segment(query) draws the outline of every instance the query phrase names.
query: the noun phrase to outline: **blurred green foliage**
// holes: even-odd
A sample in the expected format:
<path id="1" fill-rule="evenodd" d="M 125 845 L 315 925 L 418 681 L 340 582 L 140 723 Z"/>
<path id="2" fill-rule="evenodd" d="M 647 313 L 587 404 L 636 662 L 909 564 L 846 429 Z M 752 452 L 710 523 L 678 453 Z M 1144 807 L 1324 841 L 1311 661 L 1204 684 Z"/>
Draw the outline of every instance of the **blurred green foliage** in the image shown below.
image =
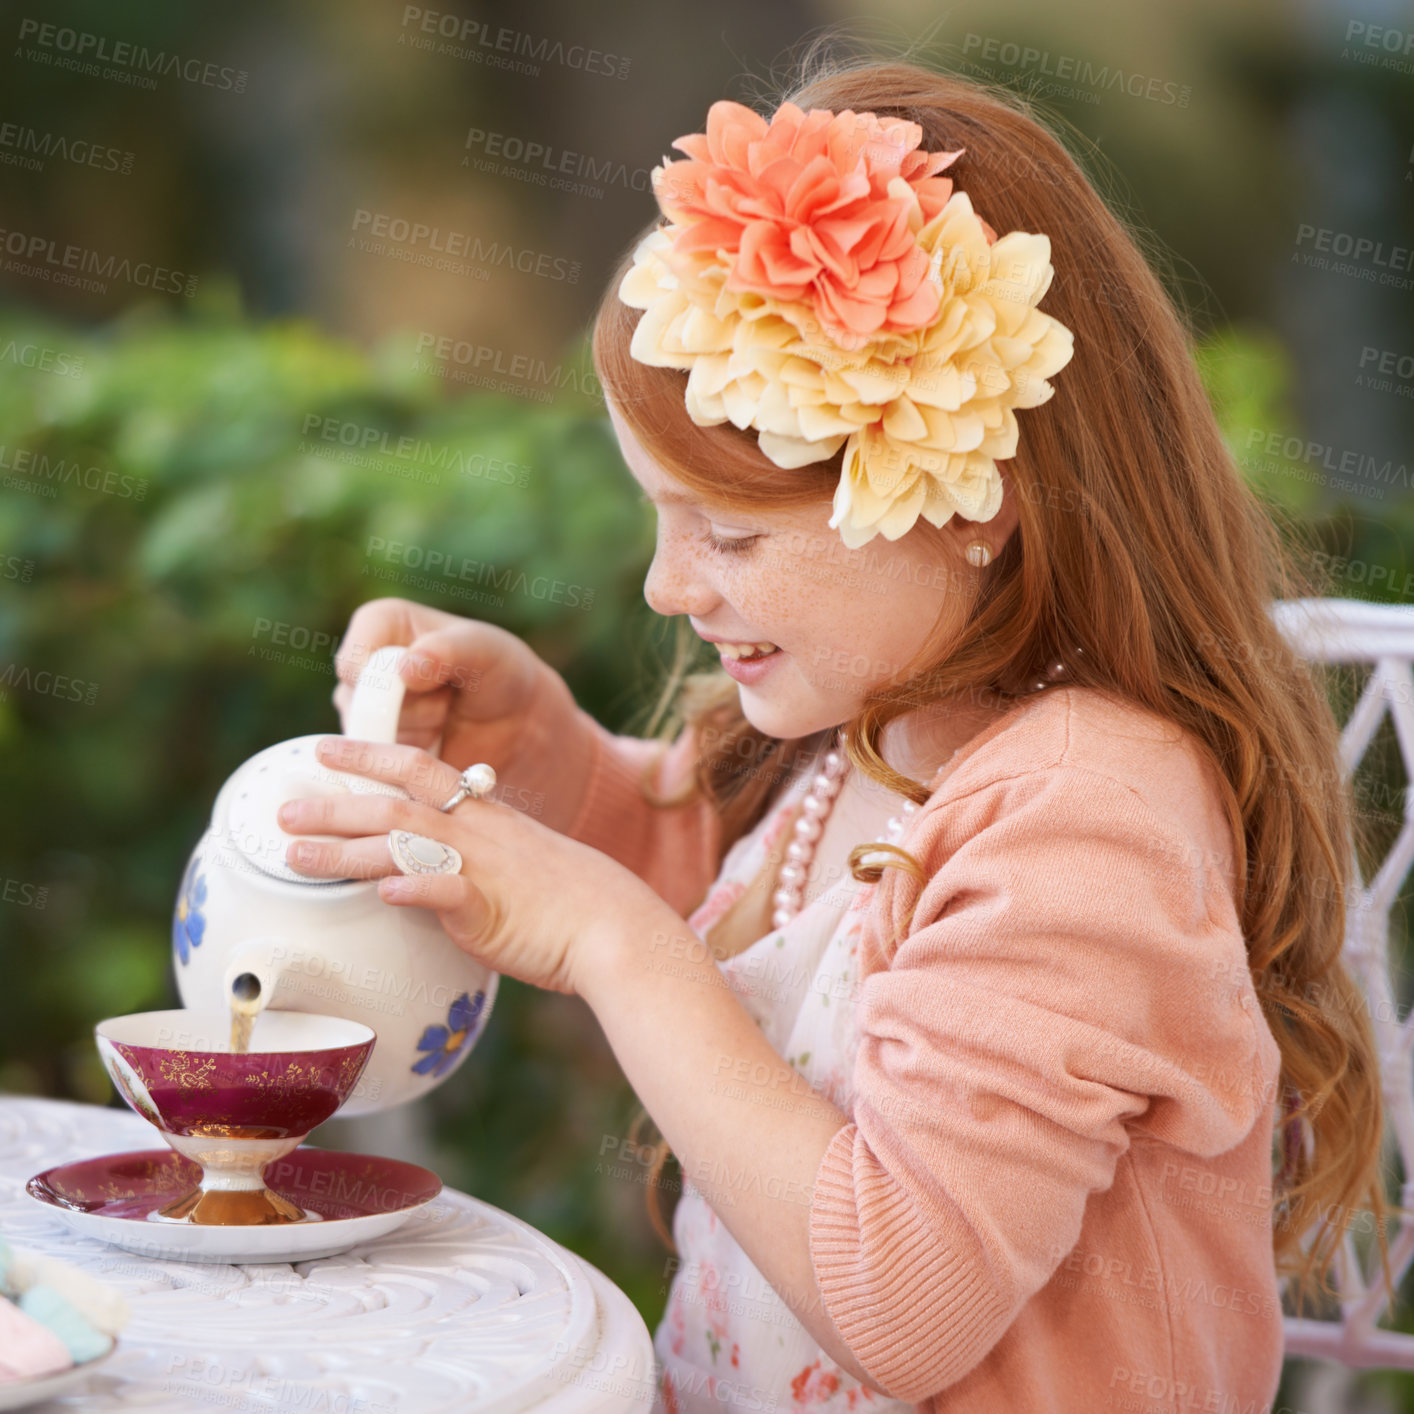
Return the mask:
<path id="1" fill-rule="evenodd" d="M 19 984 L 0 988 L 0 1088 L 103 1102 L 112 1095 L 91 1043 L 92 1022 L 106 1015 L 178 1004 L 169 959 L 170 916 L 184 859 L 206 825 L 217 788 L 237 765 L 268 744 L 308 732 L 337 731 L 332 651 L 360 602 L 392 594 L 494 621 L 520 635 L 570 680 L 580 701 L 606 721 L 626 702 L 621 645 L 627 626 L 646 622 L 641 575 L 651 553 L 651 520 L 634 495 L 602 408 L 591 396 L 561 393 L 552 405 L 505 396 L 450 397 L 438 376 L 414 371 L 413 349 L 396 339 L 367 355 L 298 323 L 252 325 L 209 303 L 183 320 L 149 310 L 92 333 L 9 313 L 0 323 L 0 783 L 12 807 L 0 825 L 0 876 L 16 885 L 0 908 L 0 959 Z M 624 1214 L 606 1215 L 617 1183 L 584 1180 L 606 1132 L 621 1133 L 634 1102 L 583 1004 L 506 983 L 477 1056 L 436 1097 L 446 1180 L 527 1217 L 617 1275 Z M 590 369 L 586 348 L 575 347 L 561 365 Z M 475 564 L 495 578 L 478 585 Z"/>
<path id="2" fill-rule="evenodd" d="M 566 677 L 580 702 L 617 731 L 642 692 L 624 665 L 638 666 L 652 621 L 641 595 L 653 534 L 593 390 L 545 402 L 456 391 L 416 366 L 410 347 L 396 339 L 365 353 L 299 323 L 252 324 L 211 297 L 180 316 L 150 307 L 92 332 L 10 312 L 0 319 L 0 737 L 0 874 L 31 892 L 0 903 L 0 1088 L 116 1104 L 90 1042 L 96 1018 L 177 1003 L 169 963 L 170 914 L 182 867 L 226 775 L 263 746 L 307 732 L 334 730 L 332 651 L 357 604 L 390 593 L 491 620 L 519 634 Z M 583 1004 L 507 982 L 474 1058 L 428 1100 L 445 1180 L 525 1218 L 602 1268 L 655 1324 L 662 1307 L 664 1254 L 643 1216 L 644 1186 L 609 1174 L 636 1103 Z M 1281 350 L 1261 335 L 1228 329 L 1199 349 L 1200 364 L 1236 452 L 1248 428 L 1293 427 Z M 1381 505 L 1382 522 L 1318 511 L 1312 485 L 1265 462 L 1250 474 L 1261 493 L 1347 553 L 1389 562 L 1406 542 L 1407 506 Z M 592 607 L 531 592 L 506 592 L 490 603 L 469 599 L 466 581 L 425 567 L 432 549 L 454 568 L 468 559 L 592 590 Z M 387 561 L 386 544 L 421 547 L 421 569 Z M 583 342 L 563 362 L 589 370 Z"/>

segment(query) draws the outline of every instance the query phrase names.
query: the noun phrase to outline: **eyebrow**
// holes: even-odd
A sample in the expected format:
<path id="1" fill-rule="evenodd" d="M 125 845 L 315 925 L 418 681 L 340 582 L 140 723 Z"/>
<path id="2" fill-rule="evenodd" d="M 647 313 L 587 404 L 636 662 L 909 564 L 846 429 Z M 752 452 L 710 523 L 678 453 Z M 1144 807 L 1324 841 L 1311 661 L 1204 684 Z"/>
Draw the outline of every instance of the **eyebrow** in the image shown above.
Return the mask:
<path id="1" fill-rule="evenodd" d="M 661 497 L 655 499 L 643 492 L 640 496 L 640 501 L 645 503 L 666 504 L 684 504 L 698 507 L 701 503 L 695 498 L 681 493 L 669 491 L 664 493 Z"/>

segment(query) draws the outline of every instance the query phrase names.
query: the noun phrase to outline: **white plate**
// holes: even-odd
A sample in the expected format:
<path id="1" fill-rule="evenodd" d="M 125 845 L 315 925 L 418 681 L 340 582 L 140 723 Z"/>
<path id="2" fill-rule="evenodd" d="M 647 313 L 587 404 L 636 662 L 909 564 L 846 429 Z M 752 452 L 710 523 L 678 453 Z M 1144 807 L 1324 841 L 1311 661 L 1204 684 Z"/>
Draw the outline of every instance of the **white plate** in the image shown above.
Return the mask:
<path id="1" fill-rule="evenodd" d="M 122 1152 L 60 1164 L 30 1178 L 25 1190 L 29 1198 L 77 1232 L 149 1258 L 214 1263 L 292 1263 L 335 1255 L 398 1228 L 439 1196 L 443 1186 L 435 1172 L 391 1158 L 301 1146 L 267 1171 L 273 1189 L 320 1220 L 265 1226 L 223 1226 L 149 1220 L 149 1213 L 188 1192 L 201 1171 L 171 1149 Z"/>
<path id="2" fill-rule="evenodd" d="M 152 1259 L 239 1264 L 290 1263 L 331 1256 L 383 1235 L 403 1225 L 419 1208 L 355 1218 L 262 1227 L 224 1227 L 176 1223 L 138 1222 L 61 1208 L 33 1199 L 80 1234 Z"/>
<path id="3" fill-rule="evenodd" d="M 0 1412 L 24 1408 L 67 1392 L 74 1388 L 94 1370 L 108 1360 L 114 1352 L 117 1342 L 113 1340 L 107 1352 L 72 1368 L 50 1376 L 0 1383 Z"/>

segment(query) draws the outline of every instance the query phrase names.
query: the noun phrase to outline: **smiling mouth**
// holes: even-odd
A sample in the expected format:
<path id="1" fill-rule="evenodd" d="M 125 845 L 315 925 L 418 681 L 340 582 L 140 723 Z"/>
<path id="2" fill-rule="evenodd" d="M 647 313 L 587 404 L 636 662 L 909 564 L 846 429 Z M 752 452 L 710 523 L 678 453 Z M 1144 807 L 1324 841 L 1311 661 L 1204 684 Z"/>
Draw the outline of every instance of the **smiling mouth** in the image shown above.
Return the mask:
<path id="1" fill-rule="evenodd" d="M 736 661 L 758 661 L 782 651 L 777 645 L 732 645 L 720 643 L 715 645 L 723 658 L 729 658 Z"/>

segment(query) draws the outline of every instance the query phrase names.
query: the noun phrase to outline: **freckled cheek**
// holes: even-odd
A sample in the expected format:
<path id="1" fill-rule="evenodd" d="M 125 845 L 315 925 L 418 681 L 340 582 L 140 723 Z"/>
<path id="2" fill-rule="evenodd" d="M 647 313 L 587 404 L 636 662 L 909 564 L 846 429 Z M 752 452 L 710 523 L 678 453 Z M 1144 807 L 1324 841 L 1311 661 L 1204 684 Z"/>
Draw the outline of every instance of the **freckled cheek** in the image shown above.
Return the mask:
<path id="1" fill-rule="evenodd" d="M 775 643 L 806 664 L 838 638 L 838 613 L 832 613 L 828 603 L 822 603 L 820 596 L 811 594 L 808 585 L 787 584 L 733 599 L 734 605 L 743 621 L 760 631 L 767 640 Z"/>

